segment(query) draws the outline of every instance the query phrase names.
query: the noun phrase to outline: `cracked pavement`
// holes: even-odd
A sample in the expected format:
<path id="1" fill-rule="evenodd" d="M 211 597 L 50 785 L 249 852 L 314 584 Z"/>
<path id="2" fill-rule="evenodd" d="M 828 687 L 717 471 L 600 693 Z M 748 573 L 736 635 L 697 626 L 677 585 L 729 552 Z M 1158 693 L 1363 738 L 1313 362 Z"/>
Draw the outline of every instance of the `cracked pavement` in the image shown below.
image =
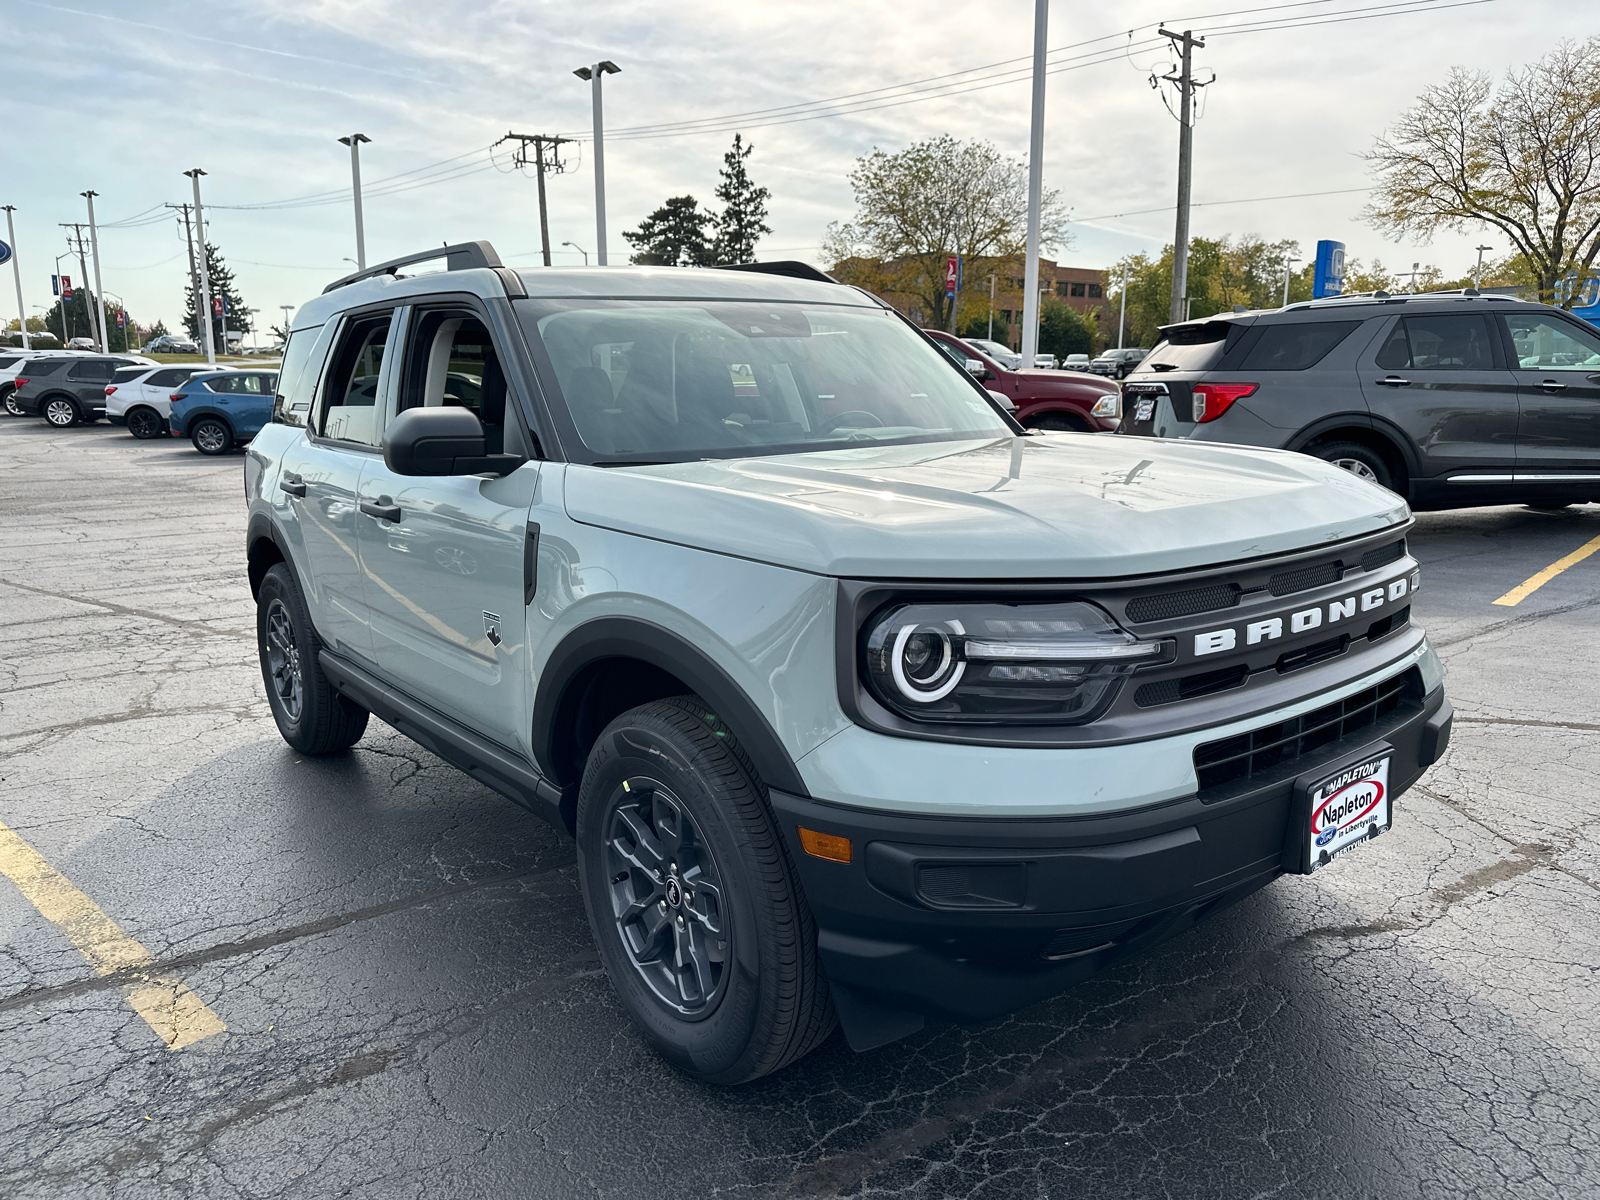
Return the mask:
<path id="1" fill-rule="evenodd" d="M 983 1027 L 939 1026 L 864 1056 L 838 1038 L 779 1075 L 733 1091 L 698 1087 L 659 1062 L 629 1026 L 600 968 L 581 907 L 569 841 L 375 720 L 351 754 L 304 761 L 279 740 L 263 700 L 242 551 L 241 458 L 205 459 L 177 441 L 141 442 L 105 425 L 58 431 L 31 420 L 1 420 L 0 436 L 0 817 L 221 1016 L 228 1030 L 170 1053 L 123 999 L 124 978 L 99 975 L 6 879 L 0 882 L 0 1194 L 9 1197 L 879 1197 L 1579 1196 L 1600 1194 L 1600 1004 L 1600 838 L 1592 818 L 1600 766 L 1600 557 L 1579 564 L 1512 609 L 1490 601 L 1600 531 L 1600 505 L 1547 514 L 1516 507 L 1421 515 L 1412 541 L 1425 581 L 1414 610 L 1444 657 L 1458 721 L 1448 755 L 1398 805 L 1393 833 L 1310 878 L 1287 877 L 1171 942 L 1052 1000 Z"/>

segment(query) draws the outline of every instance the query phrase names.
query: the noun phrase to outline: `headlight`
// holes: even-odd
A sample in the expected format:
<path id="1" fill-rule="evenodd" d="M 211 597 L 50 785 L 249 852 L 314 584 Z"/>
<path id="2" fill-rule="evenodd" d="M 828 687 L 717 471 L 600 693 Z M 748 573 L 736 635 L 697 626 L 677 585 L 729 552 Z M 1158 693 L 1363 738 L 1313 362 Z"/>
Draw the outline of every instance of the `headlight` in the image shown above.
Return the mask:
<path id="1" fill-rule="evenodd" d="M 1081 602 L 1059 603 L 904 603 L 884 610 L 867 625 L 862 641 L 868 687 L 880 702 L 901 715 L 920 721 L 984 723 L 1080 724 L 1098 717 L 1136 666 L 1170 660 L 1171 641 L 1141 641 L 1115 624 L 1099 607 Z"/>
<path id="2" fill-rule="evenodd" d="M 1121 395 L 1119 391 L 1101 397 L 1094 405 L 1092 409 L 1092 415 L 1099 417 L 1115 420 L 1121 420 Z"/>

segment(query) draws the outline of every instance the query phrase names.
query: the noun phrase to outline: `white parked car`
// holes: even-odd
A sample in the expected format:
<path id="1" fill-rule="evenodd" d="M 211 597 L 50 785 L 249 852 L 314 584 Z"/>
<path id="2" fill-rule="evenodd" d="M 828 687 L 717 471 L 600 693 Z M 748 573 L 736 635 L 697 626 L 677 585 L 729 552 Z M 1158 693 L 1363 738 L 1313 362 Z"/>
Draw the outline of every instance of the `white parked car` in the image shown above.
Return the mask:
<path id="1" fill-rule="evenodd" d="M 1060 367 L 1067 370 L 1073 370 L 1086 372 L 1090 371 L 1090 355 L 1080 353 L 1078 354 L 1070 354 L 1061 360 Z"/>
<path id="2" fill-rule="evenodd" d="M 1032 365 L 1036 369 L 1056 369 L 1057 365 L 1057 359 L 1052 354 L 1044 353 L 1039 353 L 1034 356 Z"/>
<path id="3" fill-rule="evenodd" d="M 26 362 L 31 359 L 61 352 L 31 349 L 27 350 L 0 348 L 0 404 L 6 415 L 12 416 L 23 415 L 13 402 L 12 395 L 15 389 L 15 380 Z"/>
<path id="4" fill-rule="evenodd" d="M 68 344 L 68 349 L 88 351 L 92 352 L 98 349 L 96 342 L 93 338 L 85 337 L 75 337 L 70 340 Z"/>
<path id="5" fill-rule="evenodd" d="M 171 394 L 192 376 L 217 370 L 207 365 L 163 366 L 151 363 L 119 369 L 106 389 L 106 417 L 114 424 L 125 424 L 135 438 L 146 440 L 165 435 L 169 429 Z"/>
<path id="6" fill-rule="evenodd" d="M 989 339 L 964 338 L 964 341 L 980 350 L 1009 370 L 1020 370 L 1023 365 L 1022 356 L 1002 344 Z"/>

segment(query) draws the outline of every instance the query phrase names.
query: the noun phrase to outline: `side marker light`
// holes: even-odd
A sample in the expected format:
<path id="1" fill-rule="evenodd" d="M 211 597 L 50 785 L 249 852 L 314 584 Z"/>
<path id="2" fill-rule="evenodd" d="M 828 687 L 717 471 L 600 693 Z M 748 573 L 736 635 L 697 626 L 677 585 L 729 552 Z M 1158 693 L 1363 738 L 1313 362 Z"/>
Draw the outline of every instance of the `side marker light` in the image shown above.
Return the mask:
<path id="1" fill-rule="evenodd" d="M 852 861 L 852 844 L 848 838 L 821 832 L 802 827 L 797 827 L 802 847 L 807 854 L 827 860 L 847 864 Z"/>

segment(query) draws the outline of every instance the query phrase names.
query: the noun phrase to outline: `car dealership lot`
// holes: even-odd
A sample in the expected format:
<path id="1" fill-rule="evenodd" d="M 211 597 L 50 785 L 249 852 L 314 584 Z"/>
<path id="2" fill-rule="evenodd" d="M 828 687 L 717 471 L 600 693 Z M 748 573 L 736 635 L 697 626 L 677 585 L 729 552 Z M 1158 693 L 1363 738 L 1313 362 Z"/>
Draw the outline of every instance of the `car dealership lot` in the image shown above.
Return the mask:
<path id="1" fill-rule="evenodd" d="M 1516 507 L 1421 515 L 1411 542 L 1424 576 L 1415 610 L 1446 662 L 1457 722 L 1450 752 L 1398 806 L 1394 832 L 1310 878 L 1287 877 L 1186 935 L 1067 994 L 980 1029 L 939 1026 L 861 1057 L 835 1039 L 785 1072 L 737 1090 L 710 1090 L 675 1075 L 632 1032 L 600 969 L 578 894 L 570 842 L 377 722 L 350 755 L 302 761 L 277 737 L 262 694 L 243 554 L 240 458 L 202 458 L 185 442 L 11 419 L 0 424 L 0 855 L 25 885 L 0 880 L 0 1194 L 30 1196 L 981 1195 L 1577 1195 L 1591 1189 L 1600 1159 L 1600 1013 L 1591 1000 L 1600 950 L 1600 838 L 1591 819 L 1600 754 L 1600 554 L 1575 564 L 1513 606 L 1493 601 L 1600 535 L 1600 506 L 1544 514 Z M 18 870 L 22 843 L 58 876 Z"/>

